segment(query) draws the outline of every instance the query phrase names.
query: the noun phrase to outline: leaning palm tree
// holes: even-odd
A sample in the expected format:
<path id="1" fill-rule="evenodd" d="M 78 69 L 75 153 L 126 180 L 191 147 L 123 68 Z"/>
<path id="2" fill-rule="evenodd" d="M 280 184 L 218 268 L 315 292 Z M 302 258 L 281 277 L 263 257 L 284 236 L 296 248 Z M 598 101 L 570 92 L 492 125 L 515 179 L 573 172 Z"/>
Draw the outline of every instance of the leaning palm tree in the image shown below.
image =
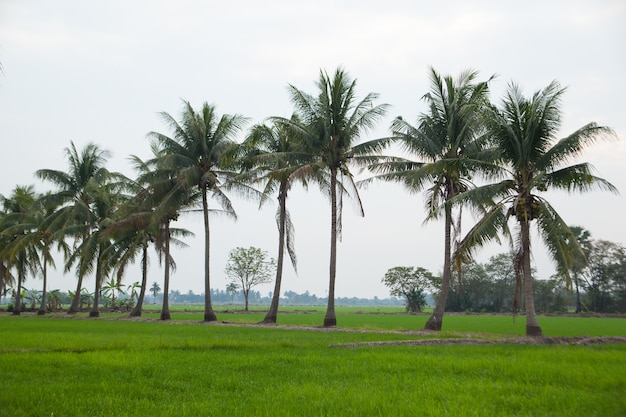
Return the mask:
<path id="1" fill-rule="evenodd" d="M 526 320 L 526 336 L 540 336 L 542 332 L 535 313 L 531 264 L 531 242 L 530 225 L 534 220 L 540 235 L 557 267 L 557 271 L 561 276 L 568 277 L 571 263 L 567 242 L 573 242 L 576 238 L 568 226 L 548 200 L 541 194 L 549 189 L 584 192 L 595 188 L 616 192 L 616 188 L 606 180 L 593 175 L 593 168 L 587 163 L 576 163 L 569 165 L 585 149 L 599 139 L 614 137 L 614 132 L 610 129 L 590 122 L 563 139 L 556 140 L 561 120 L 561 98 L 565 90 L 554 80 L 545 88 L 537 92 L 529 99 L 524 97 L 516 84 L 510 84 L 503 101 L 501 109 L 491 108 L 487 122 L 488 131 L 496 149 L 501 156 L 500 161 L 505 178 L 499 182 L 478 187 L 463 194 L 459 199 L 468 202 L 491 202 L 490 208 L 461 242 L 460 251 L 466 253 L 482 245 L 496 236 L 499 231 L 508 231 L 508 220 L 512 218 L 517 223 L 516 252 L 515 263 L 518 280 L 523 286 Z"/>
<path id="2" fill-rule="evenodd" d="M 57 190 L 45 197 L 46 203 L 54 204 L 60 208 L 51 216 L 49 230 L 55 234 L 55 239 L 62 239 L 67 238 L 74 239 L 76 247 L 83 241 L 88 239 L 95 220 L 93 212 L 94 197 L 93 193 L 110 178 L 111 174 L 104 166 L 110 152 L 100 149 L 96 144 L 87 144 L 80 153 L 72 142 L 69 148 L 64 149 L 69 166 L 67 172 L 57 170 L 45 169 L 37 170 L 36 175 L 40 178 L 57 185 Z M 69 312 L 74 314 L 79 310 L 80 302 L 80 297 L 85 270 L 77 274 L 77 285 Z"/>
<path id="3" fill-rule="evenodd" d="M 175 171 L 185 187 L 199 189 L 204 223 L 205 253 L 205 268 L 204 272 L 205 298 L 204 321 L 216 321 L 217 318 L 212 308 L 210 278 L 210 249 L 209 196 L 221 206 L 221 213 L 236 218 L 236 214 L 225 191 L 231 189 L 244 193 L 251 190 L 240 182 L 232 181 L 238 173 L 228 168 L 226 160 L 236 143 L 234 137 L 240 130 L 247 119 L 239 115 L 223 115 L 219 118 L 214 106 L 204 103 L 200 111 L 196 112 L 185 100 L 181 123 L 164 111 L 160 114 L 173 132 L 172 137 L 153 131 L 149 134 L 163 150 L 162 167 Z"/>
<path id="4" fill-rule="evenodd" d="M 278 206 L 276 217 L 279 235 L 278 251 L 275 282 L 271 305 L 262 323 L 276 323 L 282 282 L 285 249 L 288 253 L 293 267 L 297 272 L 297 265 L 294 241 L 294 229 L 287 206 L 287 200 L 288 194 L 295 182 L 301 182 L 306 188 L 311 171 L 312 156 L 304 151 L 297 141 L 289 134 L 287 126 L 279 120 L 275 120 L 272 126 L 261 124 L 255 125 L 246 139 L 242 144 L 242 154 L 240 158 L 245 170 L 244 178 L 249 178 L 252 182 L 264 181 L 265 185 L 261 196 L 260 205 L 268 201 L 273 193 L 278 192 Z"/>
<path id="5" fill-rule="evenodd" d="M 378 174 L 374 179 L 378 179 L 403 183 L 411 193 L 426 190 L 426 199 L 427 221 L 440 218 L 442 210 L 444 217 L 444 249 L 443 274 L 440 289 L 433 312 L 425 324 L 426 330 L 441 330 L 445 308 L 452 279 L 452 239 L 454 220 L 452 198 L 472 187 L 471 178 L 479 172 L 493 169 L 493 165 L 489 163 L 489 153 L 484 151 L 484 138 L 481 134 L 480 113 L 486 107 L 489 81 L 477 82 L 478 73 L 470 70 L 462 72 L 457 79 L 450 76 L 440 76 L 432 67 L 430 71 L 431 91 L 423 96 L 429 110 L 418 117 L 417 126 L 412 125 L 399 117 L 392 122 L 391 128 L 396 139 L 408 154 L 417 156 L 421 161 L 398 158 L 394 158 L 369 168 Z"/>
<path id="6" fill-rule="evenodd" d="M 359 211 L 363 216 L 363 209 L 350 166 L 354 165 L 364 167 L 377 161 L 382 150 L 388 145 L 390 138 L 373 140 L 357 144 L 362 134 L 374 127 L 387 110 L 387 104 L 373 105 L 378 96 L 375 92 L 367 95 L 359 102 L 356 97 L 356 80 L 351 80 L 348 74 L 342 69 L 338 67 L 332 79 L 325 71 L 321 71 L 318 82 L 319 94 L 315 96 L 306 93 L 290 85 L 291 99 L 295 107 L 295 111 L 298 121 L 282 120 L 289 128 L 289 134 L 301 141 L 306 151 L 316 159 L 311 168 L 325 172 L 327 180 L 320 182 L 321 188 L 329 193 L 331 204 L 331 237 L 328 304 L 323 326 L 336 326 L 336 317 L 334 305 L 336 273 L 337 241 L 341 231 L 341 218 L 343 195 L 352 193 L 358 204 Z"/>

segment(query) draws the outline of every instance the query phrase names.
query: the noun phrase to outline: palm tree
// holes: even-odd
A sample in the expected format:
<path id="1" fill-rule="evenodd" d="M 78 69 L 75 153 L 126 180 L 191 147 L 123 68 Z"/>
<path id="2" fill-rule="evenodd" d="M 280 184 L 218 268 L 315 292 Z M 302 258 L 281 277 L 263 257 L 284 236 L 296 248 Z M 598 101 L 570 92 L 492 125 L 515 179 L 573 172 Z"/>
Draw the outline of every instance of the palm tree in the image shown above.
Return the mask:
<path id="1" fill-rule="evenodd" d="M 390 138 L 373 140 L 356 145 L 361 135 L 373 127 L 386 112 L 387 105 L 373 105 L 378 95 L 371 92 L 365 98 L 357 102 L 355 89 L 356 84 L 343 69 L 338 68 L 331 79 L 325 71 L 321 71 L 317 85 L 320 93 L 316 98 L 290 85 L 291 98 L 298 121 L 283 120 L 289 127 L 290 134 L 302 142 L 306 151 L 317 159 L 311 168 L 325 172 L 328 181 L 319 181 L 322 189 L 329 192 L 331 203 L 331 237 L 328 304 L 323 326 L 336 326 L 336 316 L 334 306 L 336 273 L 337 239 L 341 232 L 341 210 L 344 193 L 351 192 L 357 201 L 360 214 L 363 215 L 363 210 L 350 165 L 366 166 L 378 160 L 380 152 L 388 145 Z"/>
<path id="2" fill-rule="evenodd" d="M 478 73 L 470 70 L 462 72 L 456 80 L 450 76 L 441 77 L 432 67 L 430 71 L 431 91 L 423 96 L 429 110 L 418 117 L 417 126 L 413 126 L 400 117 L 394 120 L 391 127 L 394 135 L 405 151 L 420 158 L 423 162 L 419 162 L 397 158 L 369 167 L 380 174 L 373 178 L 401 182 L 412 192 L 419 192 L 426 189 L 427 221 L 439 218 L 443 206 L 444 222 L 444 252 L 443 273 L 440 291 L 433 311 L 425 325 L 426 330 L 441 330 L 442 323 L 452 278 L 452 238 L 454 222 L 451 199 L 470 188 L 473 174 L 494 167 L 485 161 L 488 155 L 483 151 L 484 143 L 478 116 L 487 103 L 488 82 L 476 82 Z"/>
<path id="3" fill-rule="evenodd" d="M 531 245 L 530 224 L 534 220 L 540 235 L 556 265 L 560 276 L 568 277 L 571 261 L 567 243 L 575 240 L 575 236 L 556 210 L 541 193 L 549 189 L 584 192 L 595 188 L 616 192 L 616 188 L 607 181 L 592 174 L 592 168 L 587 162 L 567 165 L 598 139 L 615 136 L 612 130 L 592 122 L 585 125 L 563 139 L 556 140 L 561 118 L 561 98 L 565 90 L 555 80 L 545 88 L 537 92 L 529 99 L 525 98 L 517 85 L 511 83 L 505 95 L 501 109 L 491 108 L 487 121 L 489 134 L 501 158 L 502 169 L 505 177 L 502 181 L 472 189 L 459 198 L 469 202 L 492 202 L 491 207 L 466 236 L 460 246 L 462 252 L 470 251 L 495 237 L 498 231 L 508 231 L 507 222 L 510 217 L 517 222 L 516 255 L 515 265 L 518 281 L 523 282 L 526 318 L 526 336 L 540 336 L 542 332 L 535 313 L 531 264 Z"/>
<path id="4" fill-rule="evenodd" d="M 125 186 L 130 190 L 134 197 L 125 201 L 118 211 L 114 223 L 108 227 L 108 231 L 114 239 L 114 243 L 110 250 L 115 253 L 118 282 L 120 282 L 128 263 L 133 262 L 138 254 L 141 254 L 141 260 L 142 278 L 136 304 L 130 314 L 131 317 L 140 316 L 147 286 L 148 256 L 148 249 L 150 244 L 154 244 L 159 254 L 163 254 L 164 248 L 158 245 L 164 240 L 159 239 L 159 230 L 164 220 L 156 216 L 157 211 L 164 202 L 167 196 L 168 188 L 164 186 L 162 174 L 157 171 L 158 155 L 158 150 L 154 149 L 155 158 L 146 162 L 135 156 L 131 156 L 131 160 L 139 175 L 135 181 L 127 180 Z M 192 234 L 185 229 L 170 229 L 170 236 L 188 236 Z M 179 246 L 183 246 L 182 241 L 174 240 Z"/>
<path id="5" fill-rule="evenodd" d="M 33 186 L 16 186 L 10 197 L 0 196 L 3 206 L 3 214 L 0 228 L 3 238 L 0 258 L 4 260 L 7 270 L 14 269 L 17 277 L 17 287 L 15 294 L 14 315 L 21 315 L 21 308 L 22 286 L 29 272 L 34 276 L 39 270 L 40 260 L 36 248 L 31 245 L 25 245 L 23 237 L 30 232 L 29 225 L 24 223 L 24 218 L 32 212 L 37 203 L 37 198 Z"/>
<path id="6" fill-rule="evenodd" d="M 157 282 L 155 281 L 151 287 L 150 291 L 152 292 L 153 296 L 154 304 L 156 301 L 156 297 L 161 290 L 161 289 Z"/>
<path id="7" fill-rule="evenodd" d="M 237 115 L 223 115 L 219 118 L 214 107 L 204 103 L 199 113 L 194 110 L 189 103 L 185 100 L 181 123 L 166 112 L 160 113 L 173 132 L 172 138 L 154 131 L 149 134 L 159 144 L 163 151 L 163 155 L 161 163 L 164 167 L 175 171 L 185 187 L 199 189 L 204 223 L 205 253 L 205 269 L 204 273 L 205 295 L 204 321 L 216 321 L 217 318 L 213 310 L 211 301 L 210 270 L 209 194 L 221 206 L 223 214 L 237 218 L 231 202 L 224 191 L 232 189 L 246 193 L 251 190 L 241 183 L 231 180 L 236 177 L 237 173 L 229 169 L 226 164 L 227 157 L 235 146 L 234 137 L 246 121 L 244 117 Z"/>
<path id="8" fill-rule="evenodd" d="M 286 204 L 288 194 L 295 181 L 300 181 L 306 187 L 308 178 L 311 174 L 311 161 L 310 154 L 305 153 L 293 137 L 289 135 L 288 128 L 279 120 L 275 120 L 272 126 L 261 124 L 255 125 L 246 139 L 242 144 L 243 154 L 241 158 L 244 164 L 250 164 L 247 174 L 257 181 L 265 181 L 265 185 L 260 203 L 261 205 L 268 201 L 271 195 L 278 190 L 278 206 L 276 218 L 279 233 L 278 254 L 276 268 L 275 284 L 271 304 L 268 312 L 261 323 L 276 323 L 281 290 L 285 249 L 288 253 L 294 268 L 297 272 L 297 263 L 294 242 L 294 228 Z"/>
<path id="9" fill-rule="evenodd" d="M 109 250 L 113 243 L 106 230 L 114 221 L 116 210 L 126 197 L 120 191 L 121 183 L 110 181 L 114 176 L 110 174 L 102 184 L 91 184 L 89 190 L 92 201 L 90 209 L 90 223 L 72 224 L 65 228 L 65 234 L 70 230 L 71 235 L 85 236 L 68 257 L 66 263 L 66 270 L 69 270 L 76 263 L 78 275 L 83 276 L 95 272 L 95 286 L 93 306 L 89 317 L 99 317 L 99 304 L 102 286 L 118 260 L 110 255 L 114 253 Z M 119 283 L 115 284 L 119 287 Z"/>
<path id="10" fill-rule="evenodd" d="M 61 208 L 51 217 L 49 229 L 54 233 L 56 238 L 69 237 L 75 239 L 75 244 L 78 245 L 87 239 L 91 233 L 94 222 L 93 206 L 94 202 L 94 192 L 112 176 L 104 166 L 109 155 L 107 151 L 100 149 L 96 144 L 87 144 L 80 154 L 72 141 L 70 147 L 64 150 L 69 164 L 68 172 L 46 169 L 37 170 L 36 174 L 39 178 L 51 182 L 57 186 L 58 190 L 45 198 L 47 203 L 54 204 Z M 76 313 L 79 309 L 82 283 L 86 269 L 77 273 L 77 285 L 69 312 Z"/>
<path id="11" fill-rule="evenodd" d="M 574 284 L 576 296 L 576 307 L 575 312 L 579 314 L 582 310 L 582 306 L 580 292 L 580 285 L 581 275 L 584 269 L 587 265 L 587 255 L 591 249 L 591 235 L 589 231 L 579 226 L 571 226 L 570 228 L 575 240 L 567 241 L 568 248 L 571 260 L 570 270 L 571 274 L 571 280 Z"/>
<path id="12" fill-rule="evenodd" d="M 55 263 L 51 253 L 51 249 L 53 244 L 53 238 L 52 234 L 48 229 L 48 220 L 57 208 L 53 205 L 45 204 L 44 199 L 36 195 L 35 200 L 29 210 L 13 214 L 15 222 L 12 230 L 7 230 L 8 233 L 17 235 L 17 239 L 13 243 L 14 249 L 21 250 L 34 250 L 39 253 L 38 257 L 41 263 L 40 268 L 42 274 L 43 284 L 40 307 L 38 311 L 38 315 L 45 315 L 47 308 L 46 304 L 47 290 L 47 273 L 49 264 L 55 268 Z M 57 241 L 57 249 L 67 252 L 68 248 L 63 240 Z"/>

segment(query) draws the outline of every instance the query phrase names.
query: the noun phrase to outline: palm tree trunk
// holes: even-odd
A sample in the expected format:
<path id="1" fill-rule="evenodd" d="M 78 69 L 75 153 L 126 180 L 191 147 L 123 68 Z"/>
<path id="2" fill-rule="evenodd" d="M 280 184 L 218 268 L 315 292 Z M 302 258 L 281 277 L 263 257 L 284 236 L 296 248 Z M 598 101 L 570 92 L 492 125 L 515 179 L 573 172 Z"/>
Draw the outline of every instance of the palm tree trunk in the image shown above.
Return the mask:
<path id="1" fill-rule="evenodd" d="M 15 298 L 15 302 L 14 309 L 12 315 L 16 315 L 17 316 L 21 315 L 21 293 L 22 289 L 23 277 L 21 273 L 19 273 L 18 276 L 18 284 L 16 293 Z"/>
<path id="2" fill-rule="evenodd" d="M 575 313 L 580 313 L 582 310 L 581 300 L 580 296 L 579 283 L 578 275 L 575 271 L 574 275 L 574 279 L 576 295 L 576 306 Z"/>
<path id="3" fill-rule="evenodd" d="M 46 255 L 44 252 L 43 257 L 44 255 L 43 266 L 43 285 L 41 303 L 40 307 L 37 313 L 39 315 L 45 315 L 46 311 L 46 303 L 47 281 L 47 261 L 45 257 Z"/>
<path id="4" fill-rule="evenodd" d="M 205 297 L 204 320 L 206 322 L 218 321 L 216 315 L 212 308 L 210 278 L 210 235 L 208 201 L 206 188 L 203 188 L 202 193 L 203 215 L 204 219 L 205 235 Z"/>
<path id="5" fill-rule="evenodd" d="M 442 322 L 444 314 L 451 282 L 451 238 L 452 216 L 452 209 L 450 204 L 446 203 L 444 208 L 445 212 L 445 228 L 444 251 L 444 264 L 442 280 L 440 292 L 435 305 L 433 312 L 427 321 L 424 328 L 426 330 L 440 331 L 442 327 Z"/>
<path id="6" fill-rule="evenodd" d="M 103 280 L 101 268 L 101 261 L 99 258 L 97 261 L 95 280 L 96 282 L 94 296 L 94 301 L 92 309 L 89 314 L 89 317 L 99 317 L 100 314 L 99 309 L 99 301 L 102 284 Z"/>
<path id="7" fill-rule="evenodd" d="M 132 317 L 140 317 L 142 312 L 142 308 L 147 284 L 147 269 L 148 253 L 148 249 L 147 245 L 143 245 L 142 268 L 142 281 L 139 296 L 136 304 L 129 316 Z"/>
<path id="8" fill-rule="evenodd" d="M 69 311 L 68 309 L 68 313 L 72 314 L 77 313 L 80 309 L 80 302 L 82 286 L 83 276 L 79 273 L 76 291 L 72 300 L 72 301 Z"/>
<path id="9" fill-rule="evenodd" d="M 170 320 L 171 317 L 169 309 L 169 291 L 170 269 L 170 239 L 169 224 L 169 220 L 167 220 L 164 225 L 164 229 L 163 232 L 165 236 L 165 265 L 164 280 L 163 299 L 162 312 L 161 310 L 160 320 Z"/>
<path id="10" fill-rule="evenodd" d="M 335 301 L 336 262 L 337 242 L 337 187 L 336 170 L 331 170 L 330 186 L 331 196 L 331 244 L 330 251 L 329 284 L 327 309 L 324 320 L 324 327 L 331 327 L 336 326 Z"/>
<path id="11" fill-rule="evenodd" d="M 284 251 L 286 228 L 286 191 L 287 183 L 281 183 L 281 189 L 279 195 L 279 242 L 275 283 L 271 304 L 268 312 L 262 322 L 267 324 L 276 323 L 278 311 L 281 287 L 284 258 Z"/>
<path id="12" fill-rule="evenodd" d="M 533 282 L 531 271 L 530 254 L 530 226 L 528 221 L 521 221 L 520 224 L 521 229 L 522 259 L 522 263 L 524 283 L 524 290 L 526 317 L 526 336 L 542 336 L 542 331 L 537 319 L 534 305 Z"/>

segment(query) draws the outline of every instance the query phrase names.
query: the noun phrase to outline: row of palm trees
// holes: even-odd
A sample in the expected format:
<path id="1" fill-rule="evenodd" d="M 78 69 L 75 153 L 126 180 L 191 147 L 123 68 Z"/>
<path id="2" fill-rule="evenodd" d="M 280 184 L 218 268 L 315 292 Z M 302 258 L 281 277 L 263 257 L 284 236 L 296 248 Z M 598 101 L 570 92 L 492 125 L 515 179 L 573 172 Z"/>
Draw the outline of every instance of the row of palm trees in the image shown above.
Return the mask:
<path id="1" fill-rule="evenodd" d="M 290 85 L 294 113 L 291 118 L 273 117 L 251 128 L 241 144 L 235 139 L 249 120 L 240 115 L 218 115 L 214 107 L 205 103 L 198 112 L 185 102 L 180 122 L 166 112 L 161 114 L 171 133 L 150 132 L 153 156 L 148 162 L 131 156 L 138 177 L 133 180 L 105 170 L 106 152 L 90 144 L 80 154 L 73 144 L 66 151 L 70 171 L 38 170 L 38 177 L 55 185 L 56 190 L 38 198 L 31 187 L 17 187 L 9 198 L 4 198 L 1 222 L 0 275 L 4 284 L 16 275 L 18 293 L 27 273 L 44 275 L 44 290 L 47 265 L 53 265 L 52 246 L 63 252 L 66 271 L 76 269 L 78 295 L 85 275 L 95 273 L 96 297 L 105 278 L 114 273 L 121 282 L 125 267 L 140 255 L 142 266 L 142 281 L 138 302 L 131 315 L 140 315 L 147 282 L 148 247 L 153 244 L 164 267 L 162 320 L 169 319 L 169 273 L 176 266 L 170 254 L 170 244 L 184 245 L 180 239 L 191 232 L 169 226 L 182 213 L 201 208 L 204 220 L 205 254 L 205 321 L 216 321 L 210 297 L 210 214 L 218 213 L 237 218 L 229 193 L 257 199 L 263 204 L 277 194 L 278 256 L 273 300 L 264 322 L 276 323 L 285 251 L 296 269 L 293 226 L 287 208 L 287 196 L 293 186 L 315 184 L 331 198 L 331 229 L 328 304 L 323 326 L 336 326 L 334 294 L 336 276 L 337 242 L 341 229 L 343 199 L 352 196 L 363 213 L 357 186 L 376 181 L 402 182 L 411 192 L 426 191 L 427 220 L 443 217 L 445 234 L 442 287 L 433 312 L 424 328 L 440 331 L 451 280 L 476 249 L 493 239 L 508 238 L 516 254 L 515 265 L 519 282 L 524 288 L 528 335 L 542 335 L 534 312 L 530 260 L 530 224 L 534 220 L 560 271 L 567 277 L 570 261 L 572 232 L 541 193 L 550 189 L 585 191 L 595 188 L 617 191 L 609 182 L 593 175 L 588 163 L 567 164 L 597 139 L 615 136 L 610 129 L 591 123 L 557 141 L 561 115 L 560 100 L 565 90 L 555 82 L 527 99 L 516 85 L 511 83 L 500 107 L 489 102 L 489 80 L 477 81 L 478 73 L 467 70 L 455 78 L 430 71 L 431 89 L 423 98 L 428 110 L 418 116 L 415 126 L 398 116 L 391 124 L 391 136 L 363 142 L 359 140 L 385 116 L 388 105 L 375 103 L 378 95 L 371 93 L 357 100 L 356 83 L 341 67 L 332 76 L 321 70 L 315 96 Z M 471 208 L 479 219 L 464 238 L 459 237 L 463 206 Z M 385 156 L 382 152 L 392 143 L 400 144 L 406 157 Z M 358 183 L 352 171 L 357 167 L 368 169 L 372 176 Z M 75 297 L 69 312 L 77 312 L 79 299 Z M 515 220 L 517 233 L 510 232 L 509 219 Z M 97 297 L 90 315 L 99 315 Z M 14 312 L 20 312 L 18 295 Z"/>

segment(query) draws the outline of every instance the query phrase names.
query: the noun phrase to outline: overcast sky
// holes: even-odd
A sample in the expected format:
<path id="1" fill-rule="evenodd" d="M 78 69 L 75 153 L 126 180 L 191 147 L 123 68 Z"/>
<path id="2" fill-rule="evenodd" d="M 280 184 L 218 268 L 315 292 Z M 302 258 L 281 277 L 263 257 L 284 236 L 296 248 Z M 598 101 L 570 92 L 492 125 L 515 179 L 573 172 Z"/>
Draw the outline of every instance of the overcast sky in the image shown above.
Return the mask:
<path id="1" fill-rule="evenodd" d="M 364 140 L 387 135 L 391 118 L 400 115 L 412 122 L 425 108 L 420 98 L 428 89 L 428 67 L 455 76 L 467 68 L 479 70 L 481 80 L 498 73 L 492 85 L 492 100 L 498 104 L 508 81 L 517 82 L 528 96 L 556 79 L 569 89 L 563 98 L 563 137 L 591 120 L 614 129 L 620 140 L 598 144 L 582 157 L 622 191 L 622 196 L 599 191 L 581 196 L 553 193 L 547 195 L 568 223 L 590 229 L 592 237 L 625 244 L 626 180 L 623 165 L 626 158 L 626 4 L 623 0 L 481 1 L 294 1 L 109 0 L 105 1 L 63 0 L 0 0 L 0 139 L 1 143 L 0 192 L 7 197 L 16 185 L 34 184 L 39 192 L 51 187 L 34 178 L 34 171 L 44 168 L 68 170 L 63 150 L 73 141 L 80 150 L 90 141 L 112 152 L 108 168 L 134 176 L 127 159 L 130 154 L 150 157 L 148 131 L 170 132 L 156 113 L 165 111 L 179 118 L 182 98 L 198 109 L 205 101 L 216 106 L 219 113 L 240 113 L 256 124 L 269 116 L 289 116 L 292 111 L 287 89 L 288 83 L 313 94 L 320 68 L 332 73 L 340 65 L 357 79 L 357 97 L 376 91 L 391 108 L 386 118 Z M 422 225 L 425 216 L 423 195 L 409 195 L 400 185 L 384 184 L 361 191 L 366 215 L 362 219 L 348 202 L 344 208 L 343 240 L 338 247 L 337 296 L 388 297 L 388 290 L 379 282 L 386 271 L 393 266 L 420 266 L 440 274 L 443 262 L 443 222 Z M 293 191 L 288 202 L 296 230 L 298 275 L 286 264 L 283 289 L 327 295 L 331 205 L 315 188 Z M 276 204 L 257 210 L 257 204 L 232 196 L 240 220 L 212 219 L 212 286 L 225 290 L 224 267 L 228 252 L 236 246 L 258 246 L 276 258 L 277 234 L 274 218 Z M 172 277 L 171 289 L 203 293 L 203 248 L 201 216 L 188 216 L 178 225 L 194 231 L 198 237 L 188 239 L 189 249 L 175 251 L 178 268 Z M 534 242 L 538 278 L 548 278 L 554 270 L 538 240 Z M 60 262 L 49 288 L 74 289 L 74 274 L 63 276 Z M 162 283 L 162 271 L 153 255 L 149 280 Z M 492 246 L 480 253 L 479 262 L 508 248 Z M 126 284 L 141 279 L 137 268 L 129 270 Z M 26 288 L 39 288 L 40 282 L 29 277 Z M 257 288 L 265 295 L 274 287 L 269 285 Z M 93 279 L 85 284 L 92 290 Z"/>

